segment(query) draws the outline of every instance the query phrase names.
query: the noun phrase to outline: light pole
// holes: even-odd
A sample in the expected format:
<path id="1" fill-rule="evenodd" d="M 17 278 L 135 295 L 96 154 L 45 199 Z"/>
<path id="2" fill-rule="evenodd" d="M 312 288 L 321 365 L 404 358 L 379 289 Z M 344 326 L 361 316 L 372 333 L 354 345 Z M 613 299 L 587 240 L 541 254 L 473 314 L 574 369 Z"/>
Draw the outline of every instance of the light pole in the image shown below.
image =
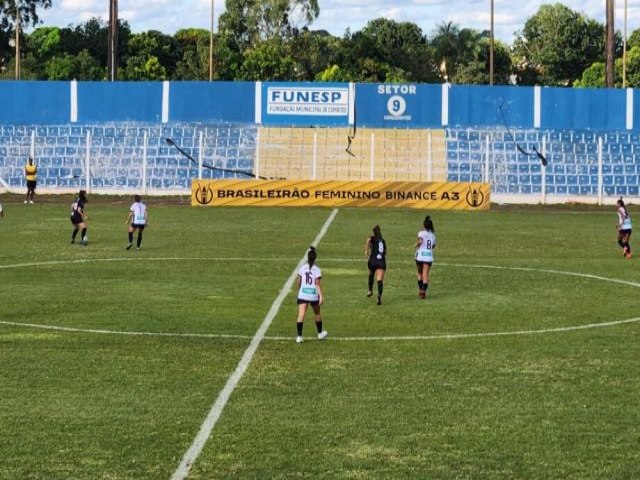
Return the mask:
<path id="1" fill-rule="evenodd" d="M 626 74 L 627 52 L 627 0 L 624 0 L 624 25 L 623 48 L 623 64 L 622 87 L 626 89 Z"/>
<path id="2" fill-rule="evenodd" d="M 15 21 L 16 19 L 15 34 L 15 38 L 9 38 L 9 46 L 15 47 L 15 79 L 20 80 L 21 73 L 20 50 L 20 34 L 21 26 L 19 10 L 16 8 L 16 14 Z"/>
<path id="3" fill-rule="evenodd" d="M 491 0 L 490 5 L 490 37 L 489 74 L 490 85 L 494 85 L 494 0 Z"/>
<path id="4" fill-rule="evenodd" d="M 209 81 L 212 81 L 213 77 L 213 43 L 214 21 L 214 0 L 211 0 L 211 9 L 210 16 L 211 14 L 210 25 L 210 35 L 209 56 Z"/>
<path id="5" fill-rule="evenodd" d="M 605 84 L 607 88 L 612 88 L 615 86 L 614 65 L 615 67 L 614 50 L 615 35 L 614 24 L 614 0 L 606 0 L 606 30 L 605 63 Z"/>
<path id="6" fill-rule="evenodd" d="M 108 47 L 108 81 L 114 81 L 117 79 L 117 60 L 118 38 L 118 0 L 110 0 L 109 13 Z"/>

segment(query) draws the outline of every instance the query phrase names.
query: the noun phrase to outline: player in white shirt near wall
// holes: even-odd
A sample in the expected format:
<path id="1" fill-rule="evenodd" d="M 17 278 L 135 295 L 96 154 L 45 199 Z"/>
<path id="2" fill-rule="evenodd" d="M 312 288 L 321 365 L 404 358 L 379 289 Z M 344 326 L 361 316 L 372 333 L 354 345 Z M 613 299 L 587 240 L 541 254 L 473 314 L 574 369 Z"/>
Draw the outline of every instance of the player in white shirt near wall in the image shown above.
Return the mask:
<path id="1" fill-rule="evenodd" d="M 632 225 L 630 216 L 621 197 L 617 202 L 617 206 L 618 222 L 616 226 L 618 233 L 618 243 L 621 248 L 623 248 L 623 257 L 630 259 L 631 257 L 631 248 L 629 242 L 632 231 Z"/>
<path id="2" fill-rule="evenodd" d="M 128 217 L 125 224 L 129 224 L 128 235 L 128 244 L 126 248 L 129 251 L 133 245 L 133 235 L 136 230 L 138 231 L 137 240 L 137 250 L 140 250 L 142 240 L 143 232 L 148 223 L 148 218 L 147 207 L 141 200 L 141 195 L 134 195 L 134 203 L 130 206 Z"/>
<path id="3" fill-rule="evenodd" d="M 297 329 L 296 343 L 303 343 L 303 337 L 302 335 L 304 318 L 309 305 L 311 306 L 315 315 L 315 321 L 319 340 L 323 340 L 327 338 L 328 333 L 323 328 L 320 307 L 323 302 L 323 294 L 321 284 L 321 280 L 322 274 L 320 268 L 315 263 L 317 255 L 314 247 L 310 247 L 307 256 L 307 263 L 300 267 L 296 281 L 298 289 L 297 302 L 298 306 Z"/>
<path id="4" fill-rule="evenodd" d="M 436 240 L 433 223 L 430 216 L 426 216 L 423 225 L 423 229 L 418 232 L 418 236 L 415 244 L 416 252 L 415 257 L 417 272 L 419 295 L 420 299 L 425 299 L 427 290 L 429 285 L 429 275 L 434 259 L 433 250 L 436 245 Z"/>

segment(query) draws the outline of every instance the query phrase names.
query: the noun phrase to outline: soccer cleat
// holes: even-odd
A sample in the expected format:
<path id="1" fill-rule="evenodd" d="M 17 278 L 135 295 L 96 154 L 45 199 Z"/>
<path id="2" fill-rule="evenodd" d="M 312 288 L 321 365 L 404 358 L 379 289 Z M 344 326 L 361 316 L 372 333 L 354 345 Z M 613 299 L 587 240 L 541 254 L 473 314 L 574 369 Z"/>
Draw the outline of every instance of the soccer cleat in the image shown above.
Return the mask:
<path id="1" fill-rule="evenodd" d="M 424 299 L 426 298 L 426 291 L 424 290 L 420 290 L 419 293 L 419 298 Z"/>
<path id="2" fill-rule="evenodd" d="M 132 248 L 133 244 L 134 243 L 128 243 L 127 247 L 126 245 L 126 250 L 130 250 Z"/>
<path id="3" fill-rule="evenodd" d="M 318 340 L 325 340 L 327 338 L 328 334 L 329 333 L 325 330 L 321 331 L 323 332 L 318 333 Z"/>
<path id="4" fill-rule="evenodd" d="M 626 258 L 629 259 L 633 258 L 632 257 L 632 255 L 630 252 L 626 254 Z"/>
<path id="5" fill-rule="evenodd" d="M 26 200 L 25 199 L 24 204 L 27 204 L 29 202 Z"/>
<path id="6" fill-rule="evenodd" d="M 137 249 L 138 251 L 142 248 L 140 247 L 136 247 L 136 251 Z"/>
<path id="7" fill-rule="evenodd" d="M 368 291 L 367 295 L 365 296 L 370 297 L 373 295 L 372 291 Z"/>
<path id="8" fill-rule="evenodd" d="M 629 253 L 628 249 L 629 248 L 625 246 L 623 249 L 623 257 L 627 257 L 628 253 Z"/>
<path id="9" fill-rule="evenodd" d="M 304 341 L 302 336 L 297 336 L 296 339 L 296 343 L 303 343 L 303 341 Z"/>
<path id="10" fill-rule="evenodd" d="M 31 200 L 30 199 L 29 204 L 34 204 L 34 202 L 35 201 Z"/>
<path id="11" fill-rule="evenodd" d="M 379 294 L 377 297 L 377 305 L 381 305 L 381 297 Z"/>

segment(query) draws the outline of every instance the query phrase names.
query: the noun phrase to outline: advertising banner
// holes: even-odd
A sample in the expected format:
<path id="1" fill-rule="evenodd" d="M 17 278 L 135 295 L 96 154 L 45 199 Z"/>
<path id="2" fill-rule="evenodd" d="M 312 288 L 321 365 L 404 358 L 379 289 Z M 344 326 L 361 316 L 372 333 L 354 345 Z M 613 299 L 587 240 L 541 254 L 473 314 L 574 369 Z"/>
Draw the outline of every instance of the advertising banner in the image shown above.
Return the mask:
<path id="1" fill-rule="evenodd" d="M 210 206 L 214 207 L 235 206 L 279 206 L 302 207 L 386 207 L 427 209 L 486 210 L 490 209 L 490 184 L 480 183 L 420 182 L 328 181 L 248 180 L 224 179 L 226 180 L 193 180 L 192 185 L 191 202 L 192 206 Z"/>
<path id="2" fill-rule="evenodd" d="M 442 128 L 442 85 L 404 84 L 357 84 L 355 107 L 358 127 L 407 129 L 408 128 Z"/>
<path id="3" fill-rule="evenodd" d="M 295 125 L 302 126 L 306 125 L 323 126 L 346 126 L 348 122 L 350 100 L 348 84 L 330 83 L 276 83 L 264 82 L 262 86 L 262 124 L 267 125 Z"/>

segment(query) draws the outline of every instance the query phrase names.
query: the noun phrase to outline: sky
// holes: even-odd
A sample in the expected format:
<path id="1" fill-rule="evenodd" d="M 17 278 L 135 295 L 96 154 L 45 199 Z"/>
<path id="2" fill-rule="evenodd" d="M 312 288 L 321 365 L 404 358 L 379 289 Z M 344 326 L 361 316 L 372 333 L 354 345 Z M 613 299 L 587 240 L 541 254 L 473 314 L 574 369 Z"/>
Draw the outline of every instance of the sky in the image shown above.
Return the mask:
<path id="1" fill-rule="evenodd" d="M 490 16 L 491 0 L 318 0 L 321 14 L 309 28 L 316 30 L 326 30 L 334 36 L 342 36 L 348 28 L 353 32 L 360 30 L 371 20 L 382 17 L 399 21 L 409 21 L 417 24 L 426 36 L 431 36 L 439 25 L 450 22 L 457 24 L 461 28 L 473 28 L 477 30 L 488 30 L 490 26 Z M 196 27 L 210 29 L 212 0 L 118 0 L 119 17 L 128 21 L 133 32 L 156 30 L 172 35 L 181 28 Z M 604 24 L 606 0 L 494 0 L 494 30 L 496 38 L 509 44 L 513 42 L 515 32 L 522 30 L 527 19 L 535 14 L 541 5 L 559 2 L 570 8 Z M 53 6 L 49 9 L 40 11 L 41 25 L 62 27 L 80 24 L 95 16 L 108 21 L 109 0 L 52 0 Z M 640 0 L 616 0 L 615 25 L 620 32 L 624 32 L 624 10 L 627 5 L 627 34 L 640 27 Z M 213 0 L 215 21 L 214 32 L 218 27 L 218 17 L 224 10 L 225 0 Z"/>

